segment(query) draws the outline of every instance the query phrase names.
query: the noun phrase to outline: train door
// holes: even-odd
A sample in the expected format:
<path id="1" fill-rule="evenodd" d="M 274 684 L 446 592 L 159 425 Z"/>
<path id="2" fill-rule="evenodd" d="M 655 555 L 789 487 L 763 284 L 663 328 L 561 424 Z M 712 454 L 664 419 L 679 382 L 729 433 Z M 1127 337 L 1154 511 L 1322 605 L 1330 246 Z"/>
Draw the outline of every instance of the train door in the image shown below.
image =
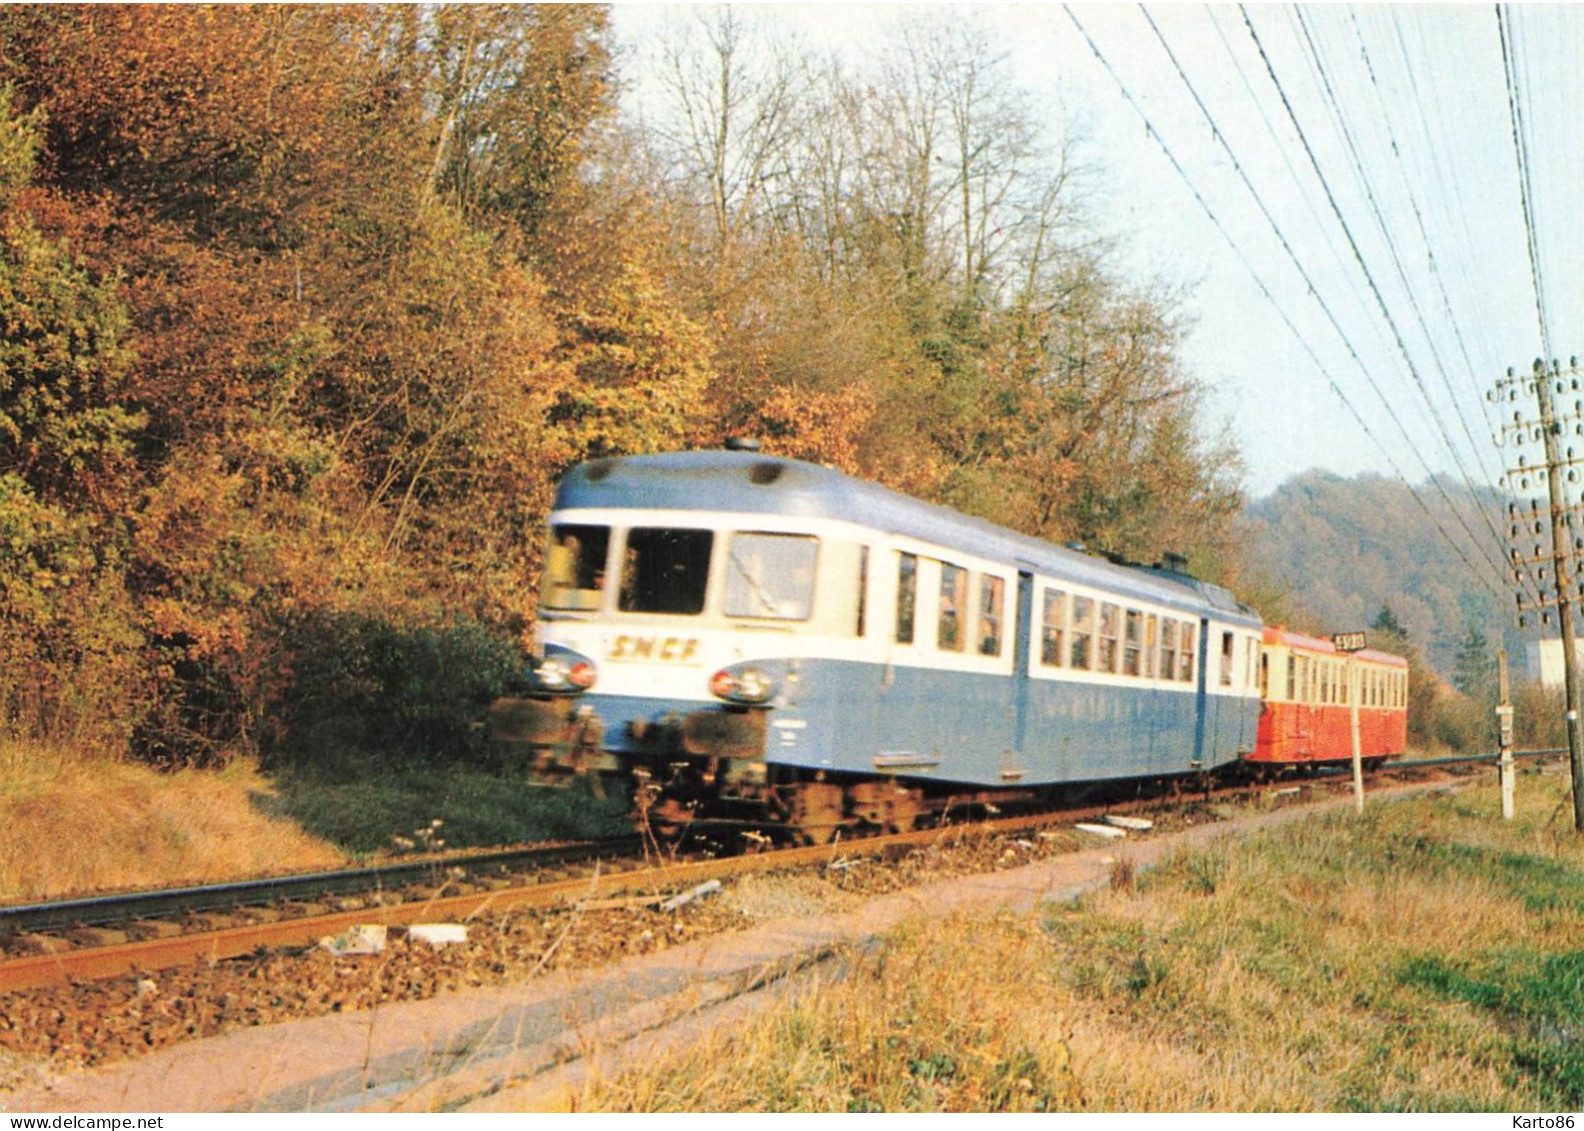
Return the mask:
<path id="1" fill-rule="evenodd" d="M 1214 727 L 1211 714 L 1215 697 L 1209 695 L 1209 677 L 1208 668 L 1210 632 L 1210 621 L 1206 618 L 1200 618 L 1197 636 L 1196 687 L 1195 694 L 1196 718 L 1192 767 L 1201 769 L 1205 764 L 1207 739 L 1213 735 Z"/>
<path id="2" fill-rule="evenodd" d="M 1026 743 L 1029 709 L 1031 646 L 1034 597 L 1034 582 L 1032 573 L 1019 570 L 1018 576 L 1016 629 L 1013 662 L 1012 707 L 1012 750 L 1020 766 L 1025 762 Z"/>

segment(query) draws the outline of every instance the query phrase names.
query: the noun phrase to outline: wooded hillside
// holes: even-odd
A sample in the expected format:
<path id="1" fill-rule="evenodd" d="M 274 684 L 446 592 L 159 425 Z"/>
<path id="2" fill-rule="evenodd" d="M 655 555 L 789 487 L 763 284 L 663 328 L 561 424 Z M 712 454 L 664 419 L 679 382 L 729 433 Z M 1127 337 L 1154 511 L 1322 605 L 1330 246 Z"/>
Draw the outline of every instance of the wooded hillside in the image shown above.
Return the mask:
<path id="1" fill-rule="evenodd" d="M 587 456 L 715 444 L 735 432 L 762 436 L 768 450 L 829 463 L 1031 532 L 1150 559 L 1166 548 L 1189 550 L 1206 573 L 1232 570 L 1228 523 L 1239 504 L 1235 458 L 1203 433 L 1196 382 L 1178 366 L 1174 310 L 1149 286 L 1118 278 L 1077 212 L 1064 150 L 1029 109 L 996 51 L 968 22 L 927 23 L 880 46 L 866 69 L 772 52 L 730 13 L 711 11 L 676 41 L 667 103 L 643 131 L 620 128 L 608 15 L 596 6 L 12 6 L 0 9 L 0 708 L 7 732 L 126 751 L 167 765 L 221 762 L 237 750 L 282 749 L 314 732 L 386 750 L 440 750 L 509 677 L 533 599 L 542 520 L 558 472 Z"/>
<path id="2" fill-rule="evenodd" d="M 1505 529 L 1501 498 L 1493 491 L 1471 502 L 1466 487 L 1450 482 L 1420 484 L 1416 496 L 1405 483 L 1373 474 L 1348 478 L 1317 470 L 1290 479 L 1269 496 L 1252 502 L 1246 510 L 1250 567 L 1287 592 L 1288 613 L 1316 632 L 1367 630 L 1384 608 L 1389 610 L 1439 674 L 1450 681 L 1458 670 L 1460 652 L 1473 630 L 1488 642 L 1488 664 L 1504 642 L 1513 656 L 1515 677 L 1523 660 L 1522 644 L 1490 557 L 1500 561 L 1505 547 L 1480 542 L 1462 528 L 1459 516 L 1479 534 L 1490 534 L 1477 512 L 1484 507 L 1497 531 Z"/>

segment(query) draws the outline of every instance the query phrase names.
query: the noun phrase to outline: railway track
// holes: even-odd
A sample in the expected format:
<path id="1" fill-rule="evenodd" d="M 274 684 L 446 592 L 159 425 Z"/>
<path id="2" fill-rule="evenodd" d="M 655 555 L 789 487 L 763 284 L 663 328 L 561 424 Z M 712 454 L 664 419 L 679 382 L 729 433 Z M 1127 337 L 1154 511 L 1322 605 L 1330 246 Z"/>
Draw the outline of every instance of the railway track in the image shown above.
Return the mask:
<path id="1" fill-rule="evenodd" d="M 820 845 L 699 859 L 645 857 L 638 836 L 234 883 L 0 907 L 0 942 L 8 951 L 0 961 L 0 993 L 149 972 L 195 962 L 213 963 L 266 950 L 307 946 L 365 924 L 398 929 L 420 923 L 469 921 L 483 915 L 620 900 L 657 902 L 704 884 L 756 872 L 826 866 L 837 860 L 893 856 L 947 839 L 1006 836 L 1117 815 L 1171 809 L 1171 798 L 1151 797 L 1124 802 L 1113 798 L 1101 803 Z M 1495 755 L 1394 762 L 1382 775 L 1435 773 L 1494 761 Z M 1238 784 L 1179 797 L 1194 802 L 1228 801 L 1256 792 L 1283 799 L 1299 792 L 1291 786 Z M 1302 780 L 1322 793 L 1351 787 L 1345 772 Z M 1525 757 L 1543 757 L 1555 751 L 1533 751 Z"/>

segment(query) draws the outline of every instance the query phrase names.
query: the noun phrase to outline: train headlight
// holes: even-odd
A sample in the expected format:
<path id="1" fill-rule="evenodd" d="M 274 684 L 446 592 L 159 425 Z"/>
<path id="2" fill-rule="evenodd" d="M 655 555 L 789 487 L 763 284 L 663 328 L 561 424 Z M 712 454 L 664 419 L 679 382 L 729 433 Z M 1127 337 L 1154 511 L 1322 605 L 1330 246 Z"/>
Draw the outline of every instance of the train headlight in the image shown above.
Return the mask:
<path id="1" fill-rule="evenodd" d="M 756 667 L 727 668 L 718 671 L 711 677 L 710 686 L 712 693 L 718 697 L 735 703 L 756 704 L 767 702 L 776 692 L 776 685 L 769 675 Z"/>
<path id="2" fill-rule="evenodd" d="M 530 673 L 535 690 L 552 694 L 575 694 L 593 687 L 597 677 L 595 665 L 584 656 L 566 649 L 551 647 L 540 661 L 533 666 Z"/>

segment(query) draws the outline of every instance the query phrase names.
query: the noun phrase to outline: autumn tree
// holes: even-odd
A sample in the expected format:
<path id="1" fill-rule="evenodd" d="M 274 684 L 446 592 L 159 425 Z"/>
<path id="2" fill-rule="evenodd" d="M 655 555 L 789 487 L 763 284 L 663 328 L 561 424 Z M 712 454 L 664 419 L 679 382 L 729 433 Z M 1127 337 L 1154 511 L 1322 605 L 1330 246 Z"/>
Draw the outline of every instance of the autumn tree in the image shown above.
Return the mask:
<path id="1" fill-rule="evenodd" d="M 959 15 L 914 22 L 879 47 L 865 68 L 768 51 L 745 19 L 721 12 L 667 48 L 671 112 L 657 115 L 678 214 L 702 217 L 688 233 L 710 280 L 695 297 L 722 325 L 718 388 L 726 413 L 747 427 L 759 426 L 778 449 L 833 458 L 892 484 L 1055 540 L 1079 539 L 1138 558 L 1183 548 L 1220 570 L 1232 558 L 1229 519 L 1241 503 L 1230 445 L 1204 433 L 1199 387 L 1177 361 L 1180 332 L 1167 298 L 1123 284 L 1080 226 L 1066 141 L 1042 129 L 1001 55 L 976 23 Z M 766 418 L 767 391 L 807 411 Z"/>
<path id="2" fill-rule="evenodd" d="M 148 693 L 139 744 L 160 760 L 201 761 L 256 736 L 262 708 L 291 671 L 276 642 L 307 614 L 355 610 L 410 623 L 469 614 L 508 628 L 531 606 L 532 560 L 552 474 L 581 453 L 550 413 L 580 369 L 559 344 L 567 322 L 538 271 L 532 246 L 541 218 L 579 174 L 584 133 L 609 107 L 603 12 L 593 8 L 225 7 L 11 8 L 0 14 L 4 72 L 29 112 L 40 112 L 40 222 L 118 286 L 126 320 L 120 402 L 140 427 L 115 475 L 127 537 L 122 570 L 158 685 Z M 657 332 L 642 361 L 664 373 L 671 339 Z M 42 454 L 42 433 L 29 421 L 24 439 Z M 72 427 L 100 426 L 80 411 Z"/>
<path id="3" fill-rule="evenodd" d="M 132 722 L 127 695 L 145 681 L 135 648 L 141 642 L 120 572 L 127 555 L 127 469 L 143 418 L 122 400 L 131 358 L 122 344 L 128 321 L 113 279 L 97 278 L 77 261 L 64 241 L 49 237 L 36 222 L 32 182 L 45 119 L 41 112 L 17 113 L 9 88 L 0 87 L 0 643 L 0 721 L 11 728 L 95 744 L 124 742 Z"/>

